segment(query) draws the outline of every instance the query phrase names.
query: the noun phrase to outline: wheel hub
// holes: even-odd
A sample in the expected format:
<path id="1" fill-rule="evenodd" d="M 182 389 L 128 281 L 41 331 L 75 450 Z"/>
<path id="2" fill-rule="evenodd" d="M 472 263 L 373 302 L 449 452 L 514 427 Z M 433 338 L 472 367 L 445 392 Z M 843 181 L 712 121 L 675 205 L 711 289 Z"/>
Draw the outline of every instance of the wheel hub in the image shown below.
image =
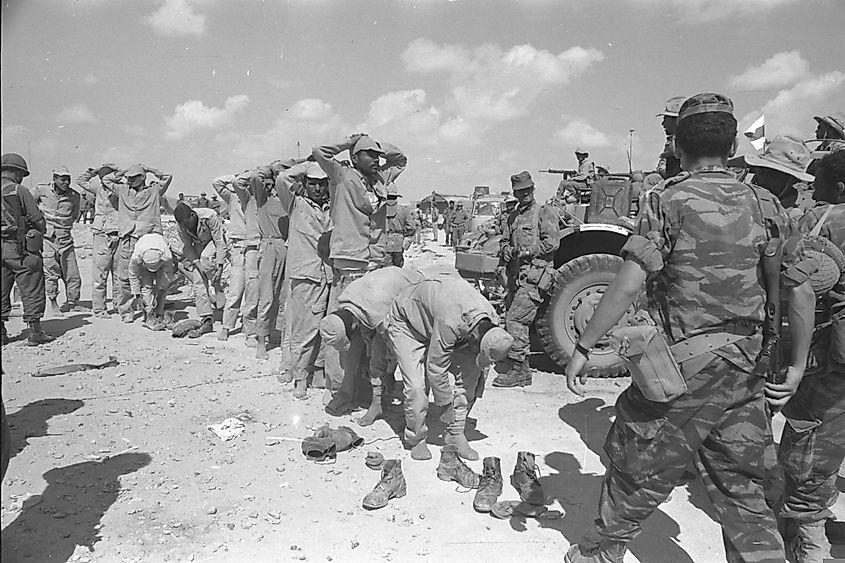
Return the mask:
<path id="1" fill-rule="evenodd" d="M 583 332 L 589 323 L 607 287 L 603 282 L 585 287 L 579 291 L 569 303 L 565 316 L 566 320 L 565 327 L 573 342 L 577 342 Z M 609 349 L 609 339 L 605 336 L 596 343 L 595 350 L 600 353 L 609 353 L 613 351 Z M 629 310 L 616 326 L 626 326 Z"/>

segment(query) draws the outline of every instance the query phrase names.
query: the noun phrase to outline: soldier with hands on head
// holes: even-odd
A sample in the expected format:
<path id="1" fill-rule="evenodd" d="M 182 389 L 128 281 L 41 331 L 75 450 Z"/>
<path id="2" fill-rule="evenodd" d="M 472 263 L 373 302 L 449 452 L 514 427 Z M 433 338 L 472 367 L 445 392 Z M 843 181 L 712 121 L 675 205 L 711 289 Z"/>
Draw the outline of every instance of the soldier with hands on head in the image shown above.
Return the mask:
<path id="1" fill-rule="evenodd" d="M 52 314 L 59 316 L 63 313 L 78 309 L 78 303 L 82 284 L 75 252 L 72 228 L 80 214 L 80 194 L 71 188 L 71 175 L 66 167 L 62 166 L 52 170 L 52 180 L 50 184 L 40 184 L 35 188 L 33 196 L 44 214 L 47 226 L 42 253 L 45 273 L 45 288 Z M 66 300 L 60 308 L 57 302 L 60 280 L 65 284 Z"/>
<path id="2" fill-rule="evenodd" d="M 534 183 L 527 170 L 511 176 L 513 194 L 517 201 L 517 207 L 509 216 L 504 226 L 500 246 L 500 255 L 505 264 L 508 283 L 506 303 L 505 328 L 515 341 L 508 356 L 509 370 L 494 379 L 493 385 L 499 387 L 513 387 L 530 385 L 532 381 L 532 372 L 528 359 L 530 350 L 529 333 L 541 304 L 551 290 L 554 280 L 553 255 L 559 244 L 559 216 L 553 207 L 540 205 L 534 198 Z"/>
<path id="3" fill-rule="evenodd" d="M 23 320 L 29 327 L 27 344 L 32 346 L 51 342 L 53 338 L 45 334 L 41 327 L 40 321 L 44 314 L 46 306 L 45 281 L 41 253 L 43 236 L 46 231 L 46 223 L 43 215 L 28 189 L 21 184 L 23 178 L 29 175 L 27 163 L 19 154 L 7 153 L 0 160 L 0 173 L 2 177 L 2 228 L 0 235 L 2 242 L 2 344 L 6 344 L 8 340 L 5 325 L 12 311 L 11 296 L 13 286 L 17 284 L 21 292 L 23 308 Z"/>
<path id="4" fill-rule="evenodd" d="M 628 543 L 640 533 L 642 522 L 666 499 L 693 462 L 704 483 L 721 526 L 728 561 L 784 561 L 784 549 L 773 511 L 766 503 L 763 484 L 768 474 L 764 453 L 773 445 L 767 405 L 780 409 L 795 391 L 804 373 L 813 321 L 813 295 L 802 261 L 801 241 L 793 235 L 788 216 L 772 193 L 740 183 L 725 167 L 735 147 L 737 125 L 731 100 L 722 94 L 704 93 L 688 98 L 680 108 L 674 146 L 685 172 L 647 191 L 642 198 L 637 227 L 622 249 L 624 262 L 582 334 L 566 370 L 568 388 L 581 397 L 584 392 L 584 370 L 592 347 L 615 326 L 646 285 L 649 313 L 655 326 L 636 327 L 657 333 L 655 342 L 666 342 L 660 358 L 691 350 L 669 381 L 670 369 L 654 374 L 661 382 L 670 381 L 675 392 L 662 397 L 649 378 L 636 379 L 617 399 L 615 419 L 603 447 L 610 458 L 600 500 L 597 535 L 571 547 L 565 559 L 568 563 L 622 562 Z M 755 360 L 762 348 L 761 325 L 768 296 L 760 280 L 764 254 L 780 241 L 784 246 L 779 280 L 788 296 L 788 316 L 792 339 L 790 364 L 783 384 L 769 383 L 755 372 Z M 686 349 L 666 348 L 684 341 Z"/>
<path id="5" fill-rule="evenodd" d="M 116 164 L 105 163 L 96 168 L 89 168 L 76 179 L 77 186 L 95 197 L 95 213 L 92 229 L 93 278 L 92 285 L 92 308 L 95 316 L 101 318 L 110 318 L 106 306 L 107 289 L 109 277 L 111 277 L 112 297 L 113 305 L 117 304 L 120 290 L 118 284 L 118 247 L 119 243 L 118 214 L 119 201 L 117 195 L 106 189 L 103 183 L 103 177 L 119 169 Z"/>

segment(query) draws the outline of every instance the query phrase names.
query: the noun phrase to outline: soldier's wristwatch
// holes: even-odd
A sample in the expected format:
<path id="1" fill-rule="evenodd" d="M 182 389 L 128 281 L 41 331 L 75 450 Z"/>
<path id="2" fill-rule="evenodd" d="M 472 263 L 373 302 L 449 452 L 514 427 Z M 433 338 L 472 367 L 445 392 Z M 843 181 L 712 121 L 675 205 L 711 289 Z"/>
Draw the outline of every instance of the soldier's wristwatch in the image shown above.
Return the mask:
<path id="1" fill-rule="evenodd" d="M 586 348 L 579 342 L 577 342 L 575 346 L 575 350 L 580 353 L 588 360 L 589 360 L 589 358 L 590 350 Z"/>

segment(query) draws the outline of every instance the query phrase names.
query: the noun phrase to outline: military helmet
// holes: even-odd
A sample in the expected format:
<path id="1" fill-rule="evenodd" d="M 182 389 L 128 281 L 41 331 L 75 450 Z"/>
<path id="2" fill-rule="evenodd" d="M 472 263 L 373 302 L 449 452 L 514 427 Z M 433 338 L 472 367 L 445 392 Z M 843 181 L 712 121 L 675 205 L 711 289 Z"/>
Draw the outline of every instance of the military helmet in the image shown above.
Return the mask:
<path id="1" fill-rule="evenodd" d="M 1 156 L 0 168 L 5 169 L 13 169 L 21 171 L 24 173 L 24 177 L 29 176 L 30 173 L 25 159 L 21 156 L 15 153 L 8 153 Z"/>
<path id="2" fill-rule="evenodd" d="M 810 283 L 816 295 L 823 295 L 833 288 L 845 271 L 845 255 L 836 245 L 826 238 L 817 235 L 806 234 L 801 237 L 805 255 L 819 267 L 810 277 Z"/>

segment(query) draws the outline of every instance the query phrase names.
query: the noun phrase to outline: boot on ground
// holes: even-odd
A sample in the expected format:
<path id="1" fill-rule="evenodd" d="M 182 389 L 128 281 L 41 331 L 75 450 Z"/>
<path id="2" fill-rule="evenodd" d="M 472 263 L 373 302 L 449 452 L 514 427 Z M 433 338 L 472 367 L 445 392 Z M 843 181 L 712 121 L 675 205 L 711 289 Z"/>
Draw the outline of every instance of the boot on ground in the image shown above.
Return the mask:
<path id="1" fill-rule="evenodd" d="M 411 448 L 411 458 L 418 461 L 423 461 L 432 459 L 432 455 L 424 439 L 423 440 Z"/>
<path id="2" fill-rule="evenodd" d="M 304 379 L 294 380 L 293 397 L 296 399 L 302 400 L 306 399 L 307 395 L 307 381 Z"/>
<path id="3" fill-rule="evenodd" d="M 213 332 L 213 320 L 209 317 L 205 317 L 202 321 L 200 327 L 190 331 L 187 336 L 190 338 L 198 338 L 205 334 Z"/>
<path id="4" fill-rule="evenodd" d="M 217 340 L 223 342 L 228 341 L 229 336 L 229 332 L 228 328 L 222 326 L 217 336 Z"/>
<path id="5" fill-rule="evenodd" d="M 441 450 L 441 455 L 437 470 L 437 477 L 443 481 L 454 481 L 467 488 L 475 489 L 479 486 L 480 476 L 471 470 L 459 457 L 457 449 L 454 445 L 446 445 Z"/>
<path id="6" fill-rule="evenodd" d="M 503 491 L 503 479 L 501 471 L 501 462 L 499 457 L 485 457 L 483 461 L 483 470 L 475 497 L 473 501 L 473 508 L 477 511 L 483 513 L 489 513 Z"/>
<path id="7" fill-rule="evenodd" d="M 265 360 L 269 359 L 269 355 L 267 349 L 266 337 L 258 337 L 256 345 L 256 358 L 258 359 Z"/>
<path id="8" fill-rule="evenodd" d="M 511 479 L 511 483 L 520 495 L 520 497 L 523 502 L 537 506 L 541 506 L 546 504 L 546 498 L 539 480 L 539 472 L 535 462 L 535 455 L 529 452 L 522 451 L 517 454 L 517 459 Z"/>
<path id="9" fill-rule="evenodd" d="M 786 548 L 793 556 L 795 563 L 821 563 L 831 557 L 831 546 L 826 534 L 824 520 L 812 522 L 799 522 L 793 519 L 789 519 L 784 522 Z"/>
<path id="10" fill-rule="evenodd" d="M 597 543 L 588 542 L 576 544 L 570 547 L 564 558 L 565 563 L 623 563 L 624 555 L 626 551 L 626 544 L 615 542 L 602 541 Z"/>
<path id="11" fill-rule="evenodd" d="M 52 342 L 55 338 L 46 334 L 41 327 L 40 320 L 28 322 L 29 332 L 27 342 L 28 346 L 35 346 Z"/>
<path id="12" fill-rule="evenodd" d="M 380 385 L 373 385 L 373 393 L 372 400 L 365 414 L 360 417 L 357 422 L 358 425 L 364 427 L 372 425 L 376 419 L 381 417 L 383 413 L 381 402 L 382 394 L 382 390 Z"/>
<path id="13" fill-rule="evenodd" d="M 407 489 L 405 478 L 402 472 L 400 460 L 391 459 L 385 461 L 382 465 L 382 475 L 380 480 L 373 490 L 365 496 L 362 504 L 364 508 L 372 510 L 381 508 L 387 505 L 389 500 L 395 498 L 400 498 L 406 495 Z"/>
<path id="14" fill-rule="evenodd" d="M 493 381 L 493 386 L 502 388 L 523 387 L 531 385 L 532 381 L 532 373 L 529 366 L 526 370 L 527 361 L 521 363 L 511 362 L 511 368 L 504 374 L 498 375 Z"/>

